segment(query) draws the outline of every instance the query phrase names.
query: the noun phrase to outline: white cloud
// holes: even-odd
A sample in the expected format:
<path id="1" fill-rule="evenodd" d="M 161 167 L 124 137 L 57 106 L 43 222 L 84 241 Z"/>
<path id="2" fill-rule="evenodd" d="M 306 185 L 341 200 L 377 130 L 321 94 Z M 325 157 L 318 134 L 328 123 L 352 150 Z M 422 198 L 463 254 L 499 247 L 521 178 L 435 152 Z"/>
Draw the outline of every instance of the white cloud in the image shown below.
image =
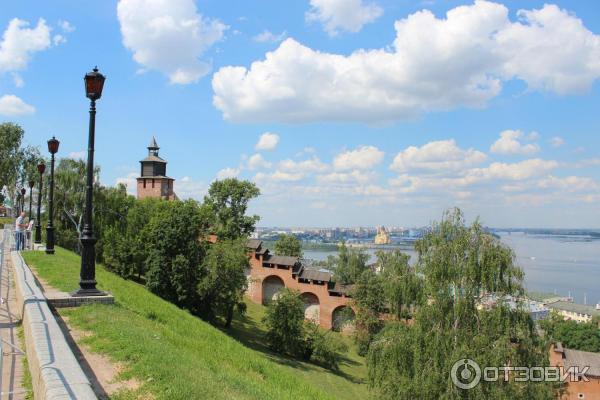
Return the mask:
<path id="1" fill-rule="evenodd" d="M 127 189 L 127 193 L 131 195 L 136 195 L 137 193 L 137 179 L 135 179 L 139 176 L 137 172 L 130 172 L 125 175 L 126 176 L 120 177 L 119 176 L 116 180 L 116 184 L 123 184 L 125 185 Z"/>
<path id="2" fill-rule="evenodd" d="M 565 144 L 565 140 L 563 138 L 556 136 L 552 138 L 549 141 L 552 147 L 557 148 L 562 146 Z"/>
<path id="3" fill-rule="evenodd" d="M 257 153 L 249 157 L 247 162 L 248 168 L 252 170 L 257 169 L 265 168 L 269 168 L 273 165 L 271 163 L 266 161 L 262 156 L 262 155 Z"/>
<path id="4" fill-rule="evenodd" d="M 323 172 L 327 170 L 328 166 L 322 162 L 314 155 L 312 158 L 300 161 L 295 161 L 290 159 L 286 159 L 279 162 L 278 167 L 279 170 L 289 172 L 296 172 L 304 174 L 314 172 Z"/>
<path id="5" fill-rule="evenodd" d="M 76 28 L 68 21 L 64 20 L 59 20 L 58 25 L 62 30 L 63 32 L 68 33 L 75 31 Z"/>
<path id="6" fill-rule="evenodd" d="M 210 66 L 208 62 L 199 60 L 203 54 L 215 43 L 222 39 L 227 26 L 217 20 L 208 19 L 199 14 L 193 0 L 120 0 L 117 7 L 117 12 L 125 47 L 132 51 L 134 60 L 145 69 L 157 70 L 168 76 L 171 83 L 176 84 L 187 84 L 196 82 L 210 71 Z"/>
<path id="7" fill-rule="evenodd" d="M 55 46 L 66 43 L 67 41 L 66 37 L 60 34 L 57 34 L 53 36 L 52 41 Z"/>
<path id="8" fill-rule="evenodd" d="M 415 170 L 422 170 L 440 173 L 461 170 L 484 162 L 488 158 L 485 154 L 472 148 L 464 150 L 458 147 L 454 139 L 436 141 L 430 142 L 420 147 L 410 146 L 405 150 L 397 154 L 392 163 L 390 169 L 400 172 Z"/>
<path id="9" fill-rule="evenodd" d="M 313 50 L 288 37 L 276 50 L 267 53 L 264 60 L 255 61 L 249 67 L 227 66 L 220 69 L 213 75 L 214 104 L 228 121 L 252 121 L 304 122 L 325 120 L 358 121 L 377 123 L 407 119 L 425 112 L 454 109 L 460 107 L 481 107 L 499 94 L 505 81 L 521 78 L 531 90 L 541 90 L 564 94 L 578 93 L 589 88 L 600 76 L 600 36 L 589 31 L 577 17 L 552 5 L 546 5 L 538 10 L 519 12 L 519 21 L 511 22 L 505 5 L 480 0 L 471 5 L 457 7 L 448 11 L 445 18 L 437 18 L 430 10 L 419 11 L 395 22 L 396 38 L 392 46 L 373 50 L 358 50 L 348 56 Z"/>
<path id="10" fill-rule="evenodd" d="M 558 189 L 558 190 L 571 192 L 578 191 L 589 191 L 598 189 L 598 185 L 594 179 L 587 177 L 569 176 L 564 178 L 560 178 L 551 175 L 543 179 L 538 182 L 538 187 L 546 189 Z"/>
<path id="11" fill-rule="evenodd" d="M 83 151 L 70 152 L 68 155 L 69 158 L 76 159 L 84 159 L 86 155 L 86 152 L 82 150 Z"/>
<path id="12" fill-rule="evenodd" d="M 260 172 L 255 175 L 253 179 L 257 182 L 267 182 L 271 181 L 280 182 L 293 182 L 298 181 L 304 178 L 304 175 L 301 173 L 294 173 L 277 170 L 274 172 L 269 174 Z"/>
<path id="13" fill-rule="evenodd" d="M 311 8 L 305 15 L 307 22 L 318 22 L 322 24 L 325 31 L 331 36 L 335 36 L 341 31 L 356 32 L 360 31 L 365 24 L 372 22 L 383 14 L 383 9 L 374 3 L 366 4 L 361 0 L 310 0 Z"/>
<path id="14" fill-rule="evenodd" d="M 174 191 L 178 198 L 182 199 L 186 199 L 191 198 L 196 200 L 201 201 L 206 193 L 207 195 L 208 187 L 204 183 L 196 181 L 189 177 L 187 176 L 180 179 L 174 181 Z"/>
<path id="15" fill-rule="evenodd" d="M 333 172 L 328 174 L 317 176 L 317 181 L 321 183 L 349 183 L 353 182 L 366 183 L 373 180 L 374 178 L 373 174 L 360 171 L 361 170 L 354 170 L 348 173 L 340 172 Z"/>
<path id="16" fill-rule="evenodd" d="M 277 134 L 269 132 L 264 132 L 260 137 L 255 147 L 256 150 L 271 150 L 275 149 L 279 141 L 279 137 Z"/>
<path id="17" fill-rule="evenodd" d="M 517 163 L 503 163 L 495 162 L 484 168 L 478 168 L 470 170 L 467 178 L 473 181 L 498 179 L 501 180 L 523 180 L 542 175 L 553 169 L 559 168 L 559 163 L 552 160 L 536 159 L 525 160 Z"/>
<path id="18" fill-rule="evenodd" d="M 35 111 L 34 107 L 26 103 L 21 99 L 14 95 L 4 95 L 0 97 L 0 115 L 3 115 L 11 117 L 21 116 L 33 114 Z"/>
<path id="19" fill-rule="evenodd" d="M 525 136 L 520 130 L 506 130 L 500 133 L 500 138 L 491 146 L 490 151 L 493 153 L 509 155 L 530 155 L 538 152 L 540 149 L 536 143 L 522 144 L 519 140 L 524 138 Z M 529 140 L 536 140 L 539 136 L 536 131 L 534 135 L 528 135 Z"/>
<path id="20" fill-rule="evenodd" d="M 274 34 L 268 30 L 264 30 L 264 31 L 257 35 L 253 37 L 253 40 L 260 43 L 268 42 L 273 43 L 279 42 L 286 38 L 287 34 L 286 30 L 279 34 Z"/>
<path id="21" fill-rule="evenodd" d="M 13 72 L 12 74 L 14 85 L 18 88 L 24 87 L 25 83 L 21 76 L 17 73 Z"/>
<path id="22" fill-rule="evenodd" d="M 15 18 L 10 21 L 3 35 L 2 40 L 0 43 L 0 73 L 11 71 L 17 71 L 24 70 L 30 61 L 34 53 L 48 49 L 51 45 L 50 34 L 50 29 L 44 19 L 39 19 L 35 28 L 29 28 L 29 22 Z"/>
<path id="23" fill-rule="evenodd" d="M 333 161 L 333 165 L 336 170 L 367 169 L 373 168 L 383 160 L 384 156 L 384 152 L 373 146 L 362 146 L 354 150 L 348 151 L 338 154 Z"/>
<path id="24" fill-rule="evenodd" d="M 238 177 L 241 171 L 239 169 L 228 167 L 226 168 L 222 169 L 217 173 L 217 179 L 222 180 L 220 179 L 233 178 Z"/>

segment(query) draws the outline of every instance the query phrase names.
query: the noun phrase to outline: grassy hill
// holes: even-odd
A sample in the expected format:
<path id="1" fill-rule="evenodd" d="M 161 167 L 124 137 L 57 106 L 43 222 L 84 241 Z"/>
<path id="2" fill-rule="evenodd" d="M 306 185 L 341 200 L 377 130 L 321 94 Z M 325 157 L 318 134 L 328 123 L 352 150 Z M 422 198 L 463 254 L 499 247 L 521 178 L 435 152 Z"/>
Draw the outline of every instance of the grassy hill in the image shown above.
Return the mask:
<path id="1" fill-rule="evenodd" d="M 127 367 L 119 378 L 128 379 L 134 377 L 144 383 L 139 390 L 120 393 L 112 397 L 119 399 L 137 399 L 141 395 L 151 394 L 151 398 L 160 399 L 352 399 L 367 397 L 366 385 L 362 382 L 366 373 L 362 360 L 352 352 L 337 373 L 309 364 L 269 353 L 261 339 L 263 328 L 260 321 L 264 308 L 249 303 L 249 313 L 244 317 L 237 316 L 231 331 L 220 330 L 152 294 L 141 285 L 118 277 L 99 266 L 96 271 L 100 289 L 109 291 L 115 296 L 116 305 L 94 305 L 60 310 L 61 314 L 67 316 L 72 326 L 90 333 L 82 342 L 94 351 L 107 355 L 113 360 L 124 363 Z M 80 258 L 75 254 L 58 247 L 55 256 L 48 256 L 42 252 L 26 252 L 24 258 L 49 284 L 63 291 L 71 291 L 78 286 Z"/>

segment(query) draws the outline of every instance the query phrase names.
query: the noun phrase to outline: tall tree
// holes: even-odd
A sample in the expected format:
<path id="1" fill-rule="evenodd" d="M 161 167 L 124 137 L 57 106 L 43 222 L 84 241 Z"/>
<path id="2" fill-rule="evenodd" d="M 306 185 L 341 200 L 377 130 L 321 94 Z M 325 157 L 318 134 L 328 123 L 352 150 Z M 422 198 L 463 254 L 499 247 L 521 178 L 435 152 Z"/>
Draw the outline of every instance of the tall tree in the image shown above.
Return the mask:
<path id="1" fill-rule="evenodd" d="M 275 254 L 286 256 L 301 257 L 303 256 L 302 247 L 300 240 L 296 236 L 292 234 L 281 234 L 275 244 Z"/>
<path id="2" fill-rule="evenodd" d="M 552 385 L 546 382 L 481 382 L 470 390 L 462 390 L 452 384 L 450 372 L 454 364 L 461 359 L 471 358 L 481 366 L 548 366 L 548 359 L 544 341 L 539 337 L 532 320 L 524 308 L 510 306 L 508 296 L 518 301 L 523 292 L 523 271 L 515 265 L 513 251 L 487 233 L 478 222 L 466 227 L 461 210 L 453 210 L 446 213 L 442 221 L 433 225 L 432 230 L 414 246 L 419 256 L 418 268 L 424 277 L 424 301 L 415 312 L 413 325 L 400 322 L 389 322 L 371 344 L 368 357 L 369 380 L 381 398 L 399 399 L 420 398 L 471 399 L 554 399 Z M 487 294 L 498 298 L 498 305 L 491 310 L 479 309 L 478 305 Z"/>
<path id="3" fill-rule="evenodd" d="M 224 316 L 226 328 L 231 325 L 235 308 L 243 309 L 243 296 L 248 284 L 245 271 L 249 264 L 246 248 L 245 240 L 237 240 L 235 241 L 219 241 L 210 246 L 202 265 L 202 276 L 197 286 L 201 300 L 206 306 L 204 312 L 206 318 L 210 320 L 217 316 Z"/>
<path id="4" fill-rule="evenodd" d="M 0 191 L 6 186 L 6 192 L 12 203 L 15 204 L 16 191 L 18 185 L 25 186 L 27 182 L 37 176 L 35 170 L 37 163 L 42 159 L 37 148 L 30 146 L 22 146 L 24 131 L 19 125 L 7 122 L 0 124 Z"/>
<path id="5" fill-rule="evenodd" d="M 348 248 L 343 241 L 340 246 L 335 269 L 335 280 L 343 284 L 352 284 L 358 281 L 363 272 L 368 269 L 369 254 L 362 249 Z"/>
<path id="6" fill-rule="evenodd" d="M 261 194 L 259 188 L 252 182 L 239 180 L 234 178 L 228 178 L 223 180 L 218 180 L 212 183 L 204 200 L 204 206 L 209 208 L 212 212 L 213 216 L 212 229 L 214 234 L 218 236 L 220 240 L 233 240 L 247 237 L 255 230 L 255 225 L 259 219 L 258 215 L 246 216 L 249 201 Z"/>

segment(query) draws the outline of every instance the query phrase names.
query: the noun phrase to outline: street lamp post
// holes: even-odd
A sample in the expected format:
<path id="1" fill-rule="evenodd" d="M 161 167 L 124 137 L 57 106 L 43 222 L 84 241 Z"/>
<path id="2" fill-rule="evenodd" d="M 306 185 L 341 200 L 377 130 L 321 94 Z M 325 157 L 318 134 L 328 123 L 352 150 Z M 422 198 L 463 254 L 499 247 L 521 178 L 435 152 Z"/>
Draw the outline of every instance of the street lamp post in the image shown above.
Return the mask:
<path id="1" fill-rule="evenodd" d="M 86 186 L 86 198 L 84 218 L 84 225 L 80 239 L 82 246 L 82 250 L 80 276 L 80 288 L 71 295 L 75 296 L 97 296 L 106 294 L 96 288 L 95 271 L 95 244 L 97 240 L 94 235 L 93 228 L 93 218 L 92 214 L 93 208 L 94 151 L 95 129 L 96 101 L 101 98 L 105 78 L 95 66 L 92 72 L 87 73 L 84 77 L 86 97 L 90 99 L 88 148 Z"/>
<path id="2" fill-rule="evenodd" d="M 29 211 L 28 218 L 29 216 L 29 220 L 31 220 L 32 216 L 32 191 L 35 184 L 36 183 L 32 180 L 31 179 L 28 183 L 30 191 Z"/>
<path id="3" fill-rule="evenodd" d="M 25 209 L 25 198 L 26 190 L 25 188 L 21 188 L 21 205 L 20 209 L 22 213 Z"/>
<path id="4" fill-rule="evenodd" d="M 45 164 L 42 162 L 36 166 L 39 173 L 40 178 L 39 179 L 38 198 L 37 205 L 37 222 L 35 230 L 35 238 L 34 242 L 37 244 L 41 244 L 41 207 L 42 195 L 43 175 L 45 171 Z"/>
<path id="5" fill-rule="evenodd" d="M 51 154 L 51 169 L 50 173 L 49 194 L 49 200 L 48 221 L 46 229 L 46 254 L 54 254 L 54 238 L 53 215 L 53 205 L 54 183 L 54 173 L 55 155 L 58 151 L 60 142 L 54 137 L 48 141 L 48 150 Z"/>

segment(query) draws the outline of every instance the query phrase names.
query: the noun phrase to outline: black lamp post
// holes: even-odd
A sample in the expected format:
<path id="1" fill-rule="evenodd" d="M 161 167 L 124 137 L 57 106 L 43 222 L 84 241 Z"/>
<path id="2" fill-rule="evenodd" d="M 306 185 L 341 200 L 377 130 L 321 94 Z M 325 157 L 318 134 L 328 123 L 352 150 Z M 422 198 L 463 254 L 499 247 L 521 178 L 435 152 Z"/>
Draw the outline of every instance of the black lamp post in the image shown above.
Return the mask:
<path id="1" fill-rule="evenodd" d="M 23 188 L 21 190 L 21 211 L 22 213 L 25 209 L 25 198 L 26 190 L 27 189 Z"/>
<path id="2" fill-rule="evenodd" d="M 96 101 L 101 98 L 105 78 L 95 66 L 92 72 L 87 73 L 84 77 L 86 97 L 90 99 L 88 149 L 86 187 L 86 198 L 84 218 L 84 225 L 80 239 L 82 246 L 82 250 L 80 276 L 80 289 L 74 292 L 72 296 L 96 296 L 106 294 L 96 288 L 95 271 L 95 244 L 97 240 L 94 235 L 93 228 L 93 218 L 92 214 L 93 206 L 93 181 L 94 163 L 93 159 L 94 153 L 95 129 Z"/>
<path id="3" fill-rule="evenodd" d="M 40 176 L 39 181 L 38 197 L 37 206 L 37 221 L 35 233 L 35 238 L 34 242 L 37 244 L 41 244 L 41 207 L 42 193 L 43 175 L 45 171 L 45 164 L 42 162 L 36 166 Z"/>
<path id="4" fill-rule="evenodd" d="M 46 254 L 54 254 L 54 238 L 53 215 L 53 203 L 54 181 L 54 171 L 55 155 L 58 151 L 60 142 L 54 137 L 48 141 L 48 150 L 51 154 L 51 168 L 49 189 L 49 200 L 48 221 L 46 229 Z"/>
<path id="5" fill-rule="evenodd" d="M 29 208 L 29 212 L 28 217 L 30 221 L 32 217 L 32 190 L 35 184 L 36 183 L 32 180 L 31 179 L 28 183 L 30 191 L 30 197 Z"/>

